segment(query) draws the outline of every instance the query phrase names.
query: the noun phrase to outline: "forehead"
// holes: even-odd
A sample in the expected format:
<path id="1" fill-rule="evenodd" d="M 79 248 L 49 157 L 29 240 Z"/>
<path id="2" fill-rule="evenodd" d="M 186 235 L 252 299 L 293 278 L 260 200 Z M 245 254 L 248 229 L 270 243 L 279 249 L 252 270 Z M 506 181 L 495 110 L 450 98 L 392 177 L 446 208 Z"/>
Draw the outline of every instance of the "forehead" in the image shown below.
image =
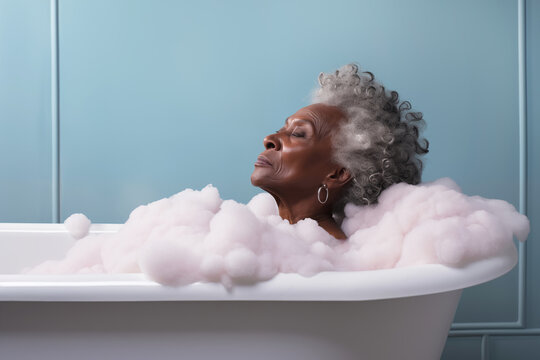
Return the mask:
<path id="1" fill-rule="evenodd" d="M 308 120 L 316 120 L 337 121 L 344 117 L 344 115 L 340 109 L 336 107 L 328 105 L 318 103 L 307 106 L 300 109 L 294 114 L 290 116 L 287 120 L 287 122 L 291 121 L 297 118 Z"/>

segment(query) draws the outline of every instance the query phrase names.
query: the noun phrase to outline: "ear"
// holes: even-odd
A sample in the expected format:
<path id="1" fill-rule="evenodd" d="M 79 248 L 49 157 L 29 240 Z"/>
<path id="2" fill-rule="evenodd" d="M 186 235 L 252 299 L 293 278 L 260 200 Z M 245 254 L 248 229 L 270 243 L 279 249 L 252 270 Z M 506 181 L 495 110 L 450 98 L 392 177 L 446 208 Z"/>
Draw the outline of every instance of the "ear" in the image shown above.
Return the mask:
<path id="1" fill-rule="evenodd" d="M 335 168 L 331 173 L 327 175 L 325 181 L 328 187 L 334 189 L 343 187 L 346 184 L 352 179 L 352 175 L 348 169 L 340 167 L 342 168 Z"/>

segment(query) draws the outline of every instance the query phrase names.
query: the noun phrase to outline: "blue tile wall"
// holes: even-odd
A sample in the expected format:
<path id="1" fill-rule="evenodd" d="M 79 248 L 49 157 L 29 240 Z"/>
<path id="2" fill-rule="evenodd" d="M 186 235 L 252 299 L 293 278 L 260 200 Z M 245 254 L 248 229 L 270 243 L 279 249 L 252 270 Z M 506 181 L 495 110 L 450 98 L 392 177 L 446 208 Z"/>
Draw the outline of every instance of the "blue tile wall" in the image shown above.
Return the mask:
<path id="1" fill-rule="evenodd" d="M 423 113 L 427 123 L 425 134 L 431 143 L 424 174 L 426 182 L 446 175 L 456 180 L 466 194 L 503 199 L 519 207 L 518 0 L 492 0 L 435 2 L 426 0 L 340 1 L 235 1 L 53 0 L 58 2 L 59 62 L 60 188 L 59 199 L 61 221 L 74 212 L 85 212 L 93 222 L 124 222 L 132 208 L 188 188 L 201 188 L 210 182 L 218 187 L 223 197 L 245 202 L 260 191 L 250 185 L 249 176 L 265 135 L 280 128 L 286 117 L 307 103 L 319 71 L 329 71 L 354 60 Z M 51 97 L 51 53 L 49 2 L 0 0 L 0 169 L 0 222 L 47 222 L 52 220 L 52 176 Z M 478 329 L 471 332 L 456 330 L 448 342 L 442 359 L 502 358 L 520 336 L 481 337 L 491 330 L 478 323 L 515 324 L 518 317 L 518 269 L 499 279 L 465 291 L 454 322 Z M 527 250 L 525 327 L 540 328 L 540 289 L 534 275 L 540 274 L 536 260 L 540 250 L 532 240 L 538 232 L 535 220 L 540 216 L 540 167 L 538 141 L 540 134 L 539 86 L 540 82 L 540 39 L 540 3 L 526 0 L 528 160 L 527 212 L 533 223 Z M 539 336 L 527 335 L 527 347 L 538 347 Z"/>
<path id="2" fill-rule="evenodd" d="M 461 338 L 448 338 L 441 360 L 475 360 L 480 359 L 481 353 L 480 349 L 481 345 L 481 337 L 465 337 Z"/>
<path id="3" fill-rule="evenodd" d="M 531 360 L 540 358 L 540 341 L 538 341 L 538 336 L 497 336 L 490 340 L 489 353 L 489 358 L 492 360 Z"/>
<path id="4" fill-rule="evenodd" d="M 528 0 L 527 5 L 526 21 L 527 31 L 527 113 L 528 121 L 527 125 L 528 165 L 528 201 L 527 212 L 531 222 L 531 232 L 527 246 L 527 314 L 527 325 L 531 327 L 540 328 L 540 283 L 538 279 L 540 272 L 540 248 L 538 241 L 540 230 L 540 129 L 540 12 L 540 2 Z"/>
<path id="5" fill-rule="evenodd" d="M 8 1 L 0 0 L 0 222 L 51 222 L 51 128 L 50 105 L 51 101 L 50 62 L 50 22 L 49 5 L 48 1 L 34 0 Z"/>

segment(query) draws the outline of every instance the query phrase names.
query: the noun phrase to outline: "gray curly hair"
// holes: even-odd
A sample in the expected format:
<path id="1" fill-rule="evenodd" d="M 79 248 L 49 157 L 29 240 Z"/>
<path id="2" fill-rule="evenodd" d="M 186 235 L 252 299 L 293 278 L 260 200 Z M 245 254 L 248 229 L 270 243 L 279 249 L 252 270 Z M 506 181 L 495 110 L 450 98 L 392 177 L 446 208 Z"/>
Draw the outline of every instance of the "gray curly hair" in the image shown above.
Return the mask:
<path id="1" fill-rule="evenodd" d="M 422 162 L 418 157 L 428 152 L 429 143 L 425 138 L 419 139 L 419 133 L 425 124 L 422 113 L 411 111 L 411 105 L 407 100 L 400 103 L 397 91 L 388 91 L 376 80 L 371 72 L 359 72 L 359 67 L 355 64 L 348 64 L 333 73 L 319 75 L 319 88 L 314 91 L 312 98 L 313 103 L 321 103 L 338 107 L 346 115 L 347 120 L 333 136 L 334 160 L 349 170 L 354 178 L 345 189 L 342 197 L 334 206 L 334 216 L 339 220 L 343 218 L 344 206 L 350 202 L 359 205 L 375 204 L 381 192 L 392 184 L 402 182 L 417 184 L 421 181 Z"/>

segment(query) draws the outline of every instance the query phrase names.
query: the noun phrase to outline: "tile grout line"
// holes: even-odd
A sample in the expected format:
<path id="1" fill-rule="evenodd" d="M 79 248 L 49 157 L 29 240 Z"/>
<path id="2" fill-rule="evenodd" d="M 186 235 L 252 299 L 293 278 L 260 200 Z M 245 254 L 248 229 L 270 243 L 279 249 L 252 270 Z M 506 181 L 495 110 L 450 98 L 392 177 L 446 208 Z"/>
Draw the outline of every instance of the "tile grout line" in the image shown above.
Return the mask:
<path id="1" fill-rule="evenodd" d="M 506 322 L 485 322 L 453 323 L 450 330 L 470 330 L 493 329 L 519 329 L 523 328 L 522 323 L 518 321 Z M 519 312 L 519 303 L 518 305 L 518 314 Z"/>
<path id="2" fill-rule="evenodd" d="M 500 336 L 540 336 L 540 328 L 523 328 L 521 329 L 486 329 L 464 330 L 454 330 L 449 332 L 450 337 L 480 337 L 485 335 Z"/>
<path id="3" fill-rule="evenodd" d="M 482 336 L 481 343 L 481 360 L 489 360 L 489 353 L 488 349 L 489 341 L 489 335 L 486 334 Z"/>
<path id="4" fill-rule="evenodd" d="M 58 7 L 58 0 L 50 0 L 50 24 L 51 46 L 51 135 L 52 155 L 51 159 L 52 163 L 51 170 L 52 200 L 51 207 L 52 223 L 60 223 L 60 171 L 59 116 L 59 56 Z"/>
<path id="5" fill-rule="evenodd" d="M 520 185 L 519 202 L 519 213 L 527 215 L 527 124 L 526 101 L 527 92 L 526 87 L 526 6 L 525 0 L 518 0 L 518 68 L 519 90 L 519 181 Z M 518 321 L 525 328 L 526 284 L 526 243 L 519 243 L 519 252 L 518 303 Z"/>

